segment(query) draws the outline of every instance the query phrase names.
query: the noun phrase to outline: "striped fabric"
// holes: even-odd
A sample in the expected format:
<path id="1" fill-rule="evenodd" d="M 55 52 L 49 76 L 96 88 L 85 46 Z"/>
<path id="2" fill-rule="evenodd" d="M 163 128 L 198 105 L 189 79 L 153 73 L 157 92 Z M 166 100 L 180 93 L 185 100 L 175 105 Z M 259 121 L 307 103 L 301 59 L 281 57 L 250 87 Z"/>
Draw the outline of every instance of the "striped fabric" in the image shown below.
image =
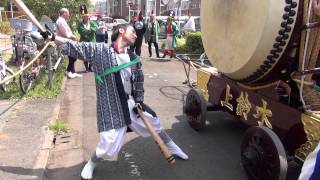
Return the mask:
<path id="1" fill-rule="evenodd" d="M 120 74 L 120 71 L 111 75 L 103 77 L 104 84 L 100 85 L 96 82 L 97 110 L 97 121 L 98 131 L 101 132 L 113 129 L 118 129 L 130 124 L 131 122 L 127 101 L 127 96 L 125 93 Z M 62 53 L 75 58 L 91 63 L 95 73 L 101 74 L 105 70 L 117 65 L 116 56 L 113 46 L 105 43 L 75 42 L 77 41 L 65 41 L 62 47 Z M 131 94 L 136 102 L 143 102 L 144 94 L 144 89 L 143 85 L 144 81 L 143 73 L 141 69 L 141 63 L 132 66 L 132 94 Z M 130 59 L 133 60 L 137 56 L 133 53 L 129 52 Z"/>
<path id="2" fill-rule="evenodd" d="M 299 179 L 300 180 L 320 180 L 320 151 L 319 153 L 320 147 L 320 143 L 319 143 L 315 150 L 308 155 L 303 165 Z"/>

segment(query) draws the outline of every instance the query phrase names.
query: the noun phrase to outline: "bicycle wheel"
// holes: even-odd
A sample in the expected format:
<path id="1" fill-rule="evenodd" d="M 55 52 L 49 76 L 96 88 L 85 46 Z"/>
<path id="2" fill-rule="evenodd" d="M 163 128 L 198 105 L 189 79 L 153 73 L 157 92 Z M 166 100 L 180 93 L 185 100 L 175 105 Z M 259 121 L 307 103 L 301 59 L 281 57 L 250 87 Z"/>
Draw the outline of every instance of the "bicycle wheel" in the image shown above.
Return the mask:
<path id="1" fill-rule="evenodd" d="M 28 68 L 21 72 L 20 76 L 19 74 L 19 79 L 20 87 L 21 91 L 25 94 L 29 92 L 32 87 L 32 84 L 35 79 L 34 67 L 32 65 L 28 67 Z M 23 69 L 24 65 L 28 64 L 29 60 L 25 60 L 25 61 L 21 67 L 22 67 Z"/>
<path id="2" fill-rule="evenodd" d="M 7 91 L 7 86 L 13 82 L 15 81 L 15 77 L 11 79 L 0 85 L 1 90 L 3 91 Z M 8 68 L 6 68 L 6 76 L 5 74 L 4 79 L 8 77 L 13 76 L 13 74 L 14 74 L 12 70 Z"/>

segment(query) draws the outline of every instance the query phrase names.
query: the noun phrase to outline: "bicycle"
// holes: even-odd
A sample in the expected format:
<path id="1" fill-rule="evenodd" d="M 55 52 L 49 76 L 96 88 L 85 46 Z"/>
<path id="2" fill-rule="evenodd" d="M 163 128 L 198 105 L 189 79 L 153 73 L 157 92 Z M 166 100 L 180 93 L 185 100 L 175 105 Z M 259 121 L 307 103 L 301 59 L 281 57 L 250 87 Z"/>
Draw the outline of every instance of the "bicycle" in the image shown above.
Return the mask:
<path id="1" fill-rule="evenodd" d="M 42 47 L 41 48 L 41 52 L 40 52 L 35 53 L 40 57 L 36 57 L 30 58 L 33 57 L 28 55 L 30 54 L 24 54 L 23 59 L 23 63 L 20 68 L 25 68 L 25 69 L 20 75 L 20 84 L 21 90 L 25 93 L 26 93 L 32 89 L 34 80 L 36 80 L 36 79 L 39 74 L 41 69 L 43 69 L 47 70 L 48 76 L 48 86 L 50 90 L 52 87 L 53 76 L 54 72 L 57 68 L 62 58 L 62 56 L 56 45 L 52 43 L 48 44 L 46 44 Z M 43 39 L 41 35 L 37 36 L 34 34 L 31 36 L 35 39 Z M 31 63 L 30 67 L 26 67 L 26 66 Z"/>
<path id="2" fill-rule="evenodd" d="M 48 85 L 51 90 L 52 86 L 53 73 L 58 66 L 62 57 L 60 52 L 55 44 L 47 42 L 45 42 L 40 33 L 34 31 L 30 31 L 30 30 L 23 27 L 19 27 L 15 26 L 15 28 L 21 30 L 16 35 L 14 42 L 14 46 L 16 50 L 16 63 L 20 65 L 20 70 L 21 72 L 19 78 L 19 82 L 21 91 L 25 94 L 29 92 L 32 88 L 36 79 L 39 74 L 41 69 L 44 68 L 48 71 Z M 20 24 L 25 21 L 19 19 L 15 21 L 21 21 Z M 32 23 L 29 21 L 25 23 Z M 47 25 L 46 28 L 50 29 Z"/>
<path id="3" fill-rule="evenodd" d="M 15 78 L 14 77 L 8 80 L 5 79 L 12 76 L 13 76 L 14 73 L 12 69 L 7 66 L 5 61 L 3 57 L 3 50 L 0 50 L 0 82 L 3 82 L 0 85 L 0 90 L 5 92 L 7 89 L 7 87 L 10 83 L 15 82 Z"/>

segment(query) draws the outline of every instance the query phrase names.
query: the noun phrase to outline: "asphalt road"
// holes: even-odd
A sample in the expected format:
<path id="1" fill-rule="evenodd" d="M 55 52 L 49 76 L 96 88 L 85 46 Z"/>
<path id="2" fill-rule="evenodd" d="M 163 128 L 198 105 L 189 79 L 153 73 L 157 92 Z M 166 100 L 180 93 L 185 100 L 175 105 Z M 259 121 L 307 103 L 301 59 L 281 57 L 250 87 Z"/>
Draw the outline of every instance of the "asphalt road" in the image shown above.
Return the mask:
<path id="1" fill-rule="evenodd" d="M 94 179 L 127 180 L 125 179 L 150 180 L 162 179 L 171 180 L 192 180 L 196 179 L 203 180 L 211 179 L 220 180 L 243 180 L 247 179 L 240 163 L 240 144 L 242 135 L 246 128 L 243 124 L 235 120 L 228 114 L 221 112 L 210 112 L 207 117 L 208 121 L 207 127 L 202 132 L 197 132 L 190 128 L 182 111 L 183 100 L 189 88 L 182 84 L 185 78 L 182 64 L 176 60 L 166 61 L 144 60 L 143 65 L 145 77 L 145 102 L 155 110 L 164 128 L 174 141 L 189 155 L 190 159 L 186 161 L 178 159 L 174 165 L 168 164 L 158 148 L 151 138 L 143 138 L 138 136 L 132 132 L 126 134 L 126 141 L 120 153 L 118 161 L 114 162 L 105 161 L 100 163 L 94 171 Z M 64 105 L 61 106 L 61 110 L 60 117 L 66 120 L 68 126 L 76 131 L 76 143 L 71 143 L 70 147 L 62 146 L 59 151 L 59 145 L 51 152 L 51 156 L 49 160 L 46 175 L 46 179 L 80 179 L 80 173 L 85 161 L 88 160 L 98 141 L 98 135 L 96 129 L 95 102 L 95 90 L 93 74 L 84 74 L 83 78 L 74 80 L 68 80 L 66 87 Z M 195 74 L 191 75 L 195 80 Z"/>

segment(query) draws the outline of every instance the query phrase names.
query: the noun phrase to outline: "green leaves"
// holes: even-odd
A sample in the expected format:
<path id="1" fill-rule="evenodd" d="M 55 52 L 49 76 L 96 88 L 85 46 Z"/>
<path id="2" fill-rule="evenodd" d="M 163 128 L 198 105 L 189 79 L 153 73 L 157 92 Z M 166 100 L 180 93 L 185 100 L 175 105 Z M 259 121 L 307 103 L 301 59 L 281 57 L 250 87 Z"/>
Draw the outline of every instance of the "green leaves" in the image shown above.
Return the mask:
<path id="1" fill-rule="evenodd" d="M 204 50 L 201 37 L 201 32 L 191 32 L 189 33 L 188 33 L 185 39 L 178 39 L 177 43 L 177 47 L 176 49 L 177 53 L 181 53 L 196 54 L 201 54 L 205 51 Z"/>
<path id="2" fill-rule="evenodd" d="M 201 32 L 192 32 L 188 33 L 188 34 L 186 38 L 186 48 L 188 52 L 191 52 L 195 54 L 200 54 L 204 52 L 204 50 L 201 37 Z"/>
<path id="3" fill-rule="evenodd" d="M 54 21 L 56 21 L 59 15 L 59 10 L 64 7 L 65 8 L 69 9 L 70 13 L 70 25 L 71 25 L 76 22 L 78 14 L 80 4 L 85 4 L 89 5 L 89 0 L 49 0 L 51 1 L 45 0 L 24 0 L 24 1 L 26 5 L 31 11 L 35 16 L 38 19 L 40 19 L 42 15 L 46 15 L 52 19 Z"/>
<path id="4" fill-rule="evenodd" d="M 50 124 L 49 125 L 49 130 L 54 131 L 52 132 L 56 135 L 60 133 L 65 132 L 63 133 L 67 132 L 67 129 L 64 122 L 62 120 L 58 119 L 57 120 Z"/>

